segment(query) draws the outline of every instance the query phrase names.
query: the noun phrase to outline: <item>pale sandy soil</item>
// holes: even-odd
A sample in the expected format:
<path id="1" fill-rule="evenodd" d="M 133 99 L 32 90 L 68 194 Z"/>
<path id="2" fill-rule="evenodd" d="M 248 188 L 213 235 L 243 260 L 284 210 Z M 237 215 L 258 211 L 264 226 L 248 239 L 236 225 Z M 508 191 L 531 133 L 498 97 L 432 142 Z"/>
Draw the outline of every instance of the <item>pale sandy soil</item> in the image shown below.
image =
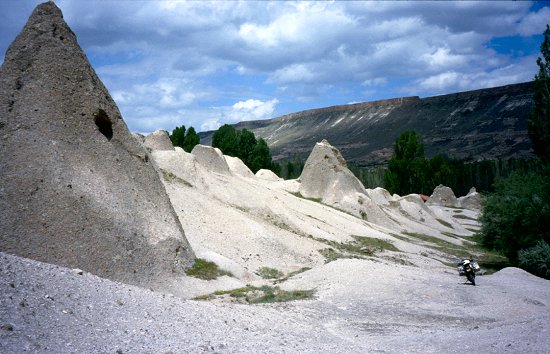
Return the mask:
<path id="1" fill-rule="evenodd" d="M 232 353 L 321 353 L 381 352 L 386 353 L 494 353 L 511 352 L 546 353 L 550 345 L 550 282 L 515 268 L 507 268 L 495 274 L 477 277 L 478 287 L 467 285 L 447 263 L 468 254 L 451 254 L 438 251 L 432 243 L 414 238 L 411 233 L 423 234 L 457 245 L 468 242 L 478 224 L 479 211 L 424 205 L 412 196 L 390 196 L 382 190 L 368 191 L 369 195 L 400 228 L 382 227 L 326 205 L 297 196 L 299 181 L 277 181 L 265 172 L 256 177 L 247 172 L 238 160 L 228 162 L 229 172 L 215 173 L 191 155 L 178 151 L 154 151 L 153 156 L 159 168 L 172 174 L 161 173 L 165 186 L 191 245 L 198 256 L 212 261 L 234 274 L 210 282 L 189 277 L 177 278 L 160 292 L 114 282 L 86 273 L 79 275 L 75 271 L 0 253 L 0 353 L 36 352 L 187 353 L 207 352 Z M 255 273 L 262 267 L 271 267 L 286 273 L 306 267 L 310 269 L 275 285 L 287 290 L 315 290 L 313 299 L 274 304 L 244 305 L 225 300 L 198 301 L 191 298 L 222 289 L 233 289 L 247 285 L 273 284 Z M 329 242 L 350 243 L 356 235 L 390 241 L 399 251 L 379 251 L 372 256 L 328 262 L 319 251 L 332 247 Z"/>

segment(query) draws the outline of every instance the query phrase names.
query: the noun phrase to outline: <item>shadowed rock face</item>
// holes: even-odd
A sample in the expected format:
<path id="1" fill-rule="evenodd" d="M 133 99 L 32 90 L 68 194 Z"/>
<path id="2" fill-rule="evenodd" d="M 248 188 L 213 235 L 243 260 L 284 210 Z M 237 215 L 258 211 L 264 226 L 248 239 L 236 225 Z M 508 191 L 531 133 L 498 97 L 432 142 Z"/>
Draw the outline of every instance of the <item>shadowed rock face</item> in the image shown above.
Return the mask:
<path id="1" fill-rule="evenodd" d="M 9 48 L 0 71 L 0 176 L 0 251 L 70 267 L 77 267 L 95 274 L 116 280 L 155 287 L 163 280 L 181 272 L 193 261 L 194 256 L 163 187 L 146 151 L 129 132 L 116 105 L 88 62 L 73 33 L 63 19 L 61 12 L 52 1 L 37 6 L 24 28 Z"/>

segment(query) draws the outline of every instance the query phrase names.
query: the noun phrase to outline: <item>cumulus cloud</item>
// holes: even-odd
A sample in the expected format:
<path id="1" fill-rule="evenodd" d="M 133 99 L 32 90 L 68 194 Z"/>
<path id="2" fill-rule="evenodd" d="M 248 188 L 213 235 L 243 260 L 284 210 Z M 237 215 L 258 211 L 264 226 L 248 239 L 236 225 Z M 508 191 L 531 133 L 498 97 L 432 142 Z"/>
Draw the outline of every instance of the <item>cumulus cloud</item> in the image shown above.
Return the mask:
<path id="1" fill-rule="evenodd" d="M 531 13 L 524 17 L 519 24 L 518 29 L 519 34 L 523 36 L 527 36 L 539 34 L 543 33 L 546 27 L 546 25 L 550 24 L 550 7 L 544 7 L 535 13 Z"/>
<path id="2" fill-rule="evenodd" d="M 245 101 L 240 101 L 232 105 L 225 115 L 228 119 L 234 122 L 253 120 L 257 120 L 271 118 L 275 110 L 276 105 L 280 102 L 275 98 L 268 101 L 263 101 L 255 99 L 249 99 Z"/>
<path id="3" fill-rule="evenodd" d="M 469 1 L 449 2 L 324 2 L 118 1 L 80 1 L 58 0 L 58 4 L 98 73 L 114 97 L 131 129 L 142 131 L 157 123 L 167 130 L 182 124 L 208 129 L 242 120 L 271 118 L 279 112 L 289 113 L 288 102 L 308 102 L 307 106 L 292 105 L 297 109 L 393 97 L 403 94 L 434 95 L 466 89 L 531 80 L 536 71 L 533 56 L 538 49 L 521 48 L 515 51 L 518 55 L 506 54 L 488 46 L 493 38 L 541 35 L 550 16 L 550 7 L 529 2 Z M 0 37 L 0 53 L 4 51 L 39 0 L 26 1 L 2 0 L 0 7 L 0 28 L 6 36 Z"/>

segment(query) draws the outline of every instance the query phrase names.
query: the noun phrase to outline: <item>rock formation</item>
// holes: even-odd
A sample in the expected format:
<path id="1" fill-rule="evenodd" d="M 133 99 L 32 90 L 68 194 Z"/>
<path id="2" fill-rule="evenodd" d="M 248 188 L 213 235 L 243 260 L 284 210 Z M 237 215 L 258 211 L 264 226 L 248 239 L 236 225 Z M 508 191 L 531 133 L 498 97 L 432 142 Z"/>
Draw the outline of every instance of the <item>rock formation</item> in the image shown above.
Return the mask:
<path id="1" fill-rule="evenodd" d="M 232 174 L 222 152 L 217 148 L 215 148 L 198 144 L 193 149 L 191 153 L 195 156 L 197 162 L 210 171 L 222 174 Z"/>
<path id="2" fill-rule="evenodd" d="M 75 35 L 64 21 L 61 11 L 52 1 L 37 6 L 21 32 L 9 48 L 0 71 L 0 193 L 0 251 L 73 268 L 79 268 L 97 275 L 124 282 L 155 287 L 164 280 L 181 273 L 193 261 L 194 256 L 161 182 L 149 159 L 148 153 L 130 133 L 109 93 L 97 76 L 77 42 Z"/>
<path id="3" fill-rule="evenodd" d="M 325 140 L 316 144 L 312 152 L 306 162 L 300 178 L 301 183 L 300 192 L 305 198 L 313 198 L 331 201 L 339 197 L 334 194 L 365 193 L 365 188 L 357 178 L 347 168 L 346 162 L 338 150 L 332 146 Z"/>
<path id="4" fill-rule="evenodd" d="M 151 150 L 169 150 L 171 151 L 175 149 L 170 139 L 168 132 L 164 130 L 158 130 L 146 136 L 143 143 L 145 147 Z"/>
<path id="5" fill-rule="evenodd" d="M 247 177 L 251 178 L 255 176 L 254 175 L 250 169 L 246 166 L 242 160 L 237 157 L 227 156 L 229 155 L 224 155 L 226 161 L 232 173 L 243 177 Z"/>
<path id="6" fill-rule="evenodd" d="M 321 142 L 316 144 L 306 162 L 299 180 L 301 182 L 299 192 L 304 198 L 319 199 L 324 203 L 346 211 L 364 219 L 385 226 L 395 228 L 396 226 L 372 200 L 367 193 L 363 185 L 347 167 L 347 165 L 339 150 L 332 146 L 325 139 Z"/>
<path id="7" fill-rule="evenodd" d="M 260 179 L 271 181 L 282 181 L 283 179 L 277 176 L 273 171 L 265 169 L 261 169 L 254 175 Z"/>
<path id="8" fill-rule="evenodd" d="M 438 185 L 434 190 L 432 194 L 427 202 L 429 204 L 435 204 L 448 207 L 459 207 L 459 203 L 452 189 L 446 186 Z"/>
<path id="9" fill-rule="evenodd" d="M 476 191 L 475 187 L 472 187 L 467 195 L 458 198 L 458 203 L 460 207 L 468 209 L 480 210 L 481 208 L 481 198 L 480 194 Z"/>

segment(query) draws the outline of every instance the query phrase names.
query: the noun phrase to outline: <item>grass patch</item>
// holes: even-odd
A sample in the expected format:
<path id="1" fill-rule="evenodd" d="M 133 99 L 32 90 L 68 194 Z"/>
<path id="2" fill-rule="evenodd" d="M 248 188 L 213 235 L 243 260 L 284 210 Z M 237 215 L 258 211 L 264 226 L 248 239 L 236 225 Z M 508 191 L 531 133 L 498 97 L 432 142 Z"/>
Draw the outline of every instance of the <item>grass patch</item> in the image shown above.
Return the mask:
<path id="1" fill-rule="evenodd" d="M 192 267 L 187 270 L 186 273 L 189 277 L 190 276 L 205 280 L 213 280 L 221 276 L 227 275 L 228 276 L 233 276 L 233 274 L 227 271 L 221 270 L 215 263 L 211 262 L 205 260 L 200 258 L 196 258 L 195 262 Z"/>
<path id="2" fill-rule="evenodd" d="M 300 192 L 288 192 L 291 194 L 299 198 L 308 200 L 313 201 L 319 203 L 323 202 L 322 201 L 322 198 L 307 198 L 303 196 Z"/>
<path id="3" fill-rule="evenodd" d="M 318 251 L 321 255 L 325 257 L 325 263 L 327 263 L 343 258 L 357 258 L 357 256 L 347 255 L 337 251 L 332 248 L 326 248 Z"/>
<path id="4" fill-rule="evenodd" d="M 437 218 L 435 219 L 441 224 L 449 228 L 453 229 L 452 225 L 448 222 L 447 222 L 444 220 Z"/>
<path id="5" fill-rule="evenodd" d="M 459 215 L 454 215 L 452 216 L 453 218 L 469 220 L 475 221 L 479 221 L 477 219 L 470 217 L 466 215 L 458 214 Z"/>
<path id="6" fill-rule="evenodd" d="M 353 238 L 363 247 L 368 247 L 372 248 L 376 251 L 381 251 L 386 250 L 390 251 L 399 252 L 399 250 L 394 246 L 392 242 L 382 239 L 363 236 L 358 236 L 354 235 Z"/>
<path id="7" fill-rule="evenodd" d="M 454 255 L 466 252 L 471 252 L 472 246 L 458 245 L 449 242 L 436 237 L 418 233 L 404 232 L 408 236 L 410 236 L 416 239 L 424 242 L 429 244 L 425 245 L 425 246 L 433 248 L 450 255 Z M 412 241 L 414 240 L 409 240 L 409 242 Z"/>
<path id="8" fill-rule="evenodd" d="M 451 232 L 442 231 L 444 232 L 440 232 L 444 235 L 452 238 L 461 238 L 463 237 L 459 235 Z"/>
<path id="9" fill-rule="evenodd" d="M 288 273 L 284 278 L 280 278 L 274 281 L 273 283 L 276 284 L 281 283 L 296 275 L 307 271 L 312 269 L 309 267 L 303 267 L 295 271 Z"/>
<path id="10" fill-rule="evenodd" d="M 279 288 L 280 287 L 266 286 L 256 287 L 248 285 L 245 287 L 231 290 L 217 291 L 209 295 L 204 295 L 194 298 L 196 300 L 212 300 L 227 295 L 238 302 L 251 304 L 270 303 L 309 299 L 313 298 L 314 290 L 306 290 L 286 291 Z"/>
<path id="11" fill-rule="evenodd" d="M 316 241 L 321 242 L 331 247 L 319 250 L 319 251 L 325 258 L 326 263 L 342 258 L 360 258 L 371 257 L 375 255 L 375 253 L 387 250 L 396 252 L 400 251 L 390 242 L 385 240 L 363 236 L 359 236 L 353 235 L 354 241 L 344 243 L 318 238 L 311 237 Z"/>
<path id="12" fill-rule="evenodd" d="M 470 243 L 463 245 L 456 245 L 441 239 L 435 237 L 422 234 L 405 232 L 403 233 L 414 238 L 432 244 L 427 246 L 448 254 L 451 258 L 465 259 L 473 256 L 483 270 L 485 270 L 487 274 L 491 274 L 503 268 L 512 266 L 512 263 L 504 256 L 495 252 L 483 248 L 476 243 Z M 456 268 L 456 263 L 454 260 L 443 264 Z M 470 240 L 475 242 L 475 239 Z M 392 236 L 397 236 L 392 234 Z"/>
<path id="13" fill-rule="evenodd" d="M 181 178 L 170 172 L 163 169 L 161 169 L 162 175 L 165 181 L 169 182 L 170 183 L 178 183 L 184 185 L 188 187 L 193 187 L 193 185 L 187 181 Z"/>
<path id="14" fill-rule="evenodd" d="M 277 279 L 283 277 L 284 274 L 280 271 L 274 268 L 268 267 L 260 267 L 255 273 L 264 279 Z"/>

